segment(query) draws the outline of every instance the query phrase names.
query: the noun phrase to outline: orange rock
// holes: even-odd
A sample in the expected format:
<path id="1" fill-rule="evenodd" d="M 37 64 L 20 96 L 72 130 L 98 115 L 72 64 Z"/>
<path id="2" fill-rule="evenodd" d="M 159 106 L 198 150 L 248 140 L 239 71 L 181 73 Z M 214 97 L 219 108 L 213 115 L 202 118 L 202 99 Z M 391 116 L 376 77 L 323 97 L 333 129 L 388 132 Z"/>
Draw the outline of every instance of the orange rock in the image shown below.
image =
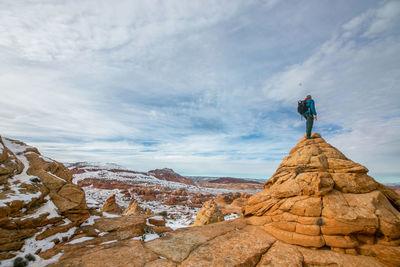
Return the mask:
<path id="1" fill-rule="evenodd" d="M 242 210 L 248 221 L 257 225 L 264 224 L 263 229 L 278 239 L 291 244 L 295 244 L 307 247 L 321 247 L 326 245 L 335 249 L 342 249 L 344 253 L 357 254 L 356 249 L 364 244 L 374 244 L 379 241 L 383 245 L 400 246 L 400 197 L 392 190 L 378 183 L 371 177 L 367 175 L 368 169 L 361 165 L 352 161 L 335 148 L 327 143 L 318 134 L 314 134 L 311 140 L 303 138 L 290 152 L 283 160 L 274 174 L 264 185 L 264 190 L 250 197 Z M 265 220 L 259 219 L 265 216 Z"/>
<path id="2" fill-rule="evenodd" d="M 165 226 L 165 217 L 161 216 L 152 216 L 154 217 L 150 217 L 148 220 L 149 223 L 156 226 Z"/>
<path id="3" fill-rule="evenodd" d="M 76 250 L 72 253 L 67 253 L 63 255 L 57 263 L 48 265 L 49 267 L 68 266 L 80 266 L 84 267 L 95 266 L 107 266 L 120 267 L 131 266 L 136 267 L 144 266 L 145 263 L 157 260 L 158 258 L 154 253 L 143 247 L 142 242 L 134 240 L 130 240 L 128 241 L 121 241 L 92 248 L 84 248 Z"/>
<path id="4" fill-rule="evenodd" d="M 125 208 L 124 215 L 128 216 L 129 215 L 141 215 L 145 214 L 145 211 L 140 207 L 138 202 L 134 198 L 126 209 Z"/>
<path id="5" fill-rule="evenodd" d="M 260 261 L 256 266 L 258 267 L 269 266 L 278 266 L 303 267 L 303 255 L 297 250 L 295 246 L 289 245 L 282 242 L 277 241 L 263 256 Z"/>
<path id="6" fill-rule="evenodd" d="M 254 266 L 259 260 L 262 254 L 266 252 L 271 245 L 275 242 L 275 239 L 257 227 L 253 226 L 248 226 L 240 231 L 231 231 L 224 235 L 219 236 L 195 249 L 186 260 L 183 261 L 180 266 Z"/>
<path id="7" fill-rule="evenodd" d="M 120 206 L 116 203 L 115 196 L 116 198 L 115 194 L 114 194 L 109 197 L 108 197 L 103 206 L 101 210 L 103 212 L 105 212 L 113 214 L 122 214 L 122 210 Z"/>
<path id="8" fill-rule="evenodd" d="M 197 226 L 209 224 L 222 221 L 224 220 L 224 217 L 221 211 L 218 206 L 213 200 L 208 200 L 210 201 L 205 202 L 202 207 L 200 211 L 198 213 L 196 217 L 193 225 Z"/>

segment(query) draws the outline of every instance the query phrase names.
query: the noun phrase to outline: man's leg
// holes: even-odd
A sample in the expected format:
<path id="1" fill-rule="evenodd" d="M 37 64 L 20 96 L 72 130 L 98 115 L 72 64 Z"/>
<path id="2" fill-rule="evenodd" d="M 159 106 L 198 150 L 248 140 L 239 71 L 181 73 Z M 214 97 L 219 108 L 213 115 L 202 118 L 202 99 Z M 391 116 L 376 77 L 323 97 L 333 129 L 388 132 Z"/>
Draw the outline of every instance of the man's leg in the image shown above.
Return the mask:
<path id="1" fill-rule="evenodd" d="M 313 125 L 313 123 L 314 119 L 312 114 L 307 114 L 306 119 L 307 117 L 306 126 L 306 138 L 309 139 L 311 138 L 311 133 Z"/>

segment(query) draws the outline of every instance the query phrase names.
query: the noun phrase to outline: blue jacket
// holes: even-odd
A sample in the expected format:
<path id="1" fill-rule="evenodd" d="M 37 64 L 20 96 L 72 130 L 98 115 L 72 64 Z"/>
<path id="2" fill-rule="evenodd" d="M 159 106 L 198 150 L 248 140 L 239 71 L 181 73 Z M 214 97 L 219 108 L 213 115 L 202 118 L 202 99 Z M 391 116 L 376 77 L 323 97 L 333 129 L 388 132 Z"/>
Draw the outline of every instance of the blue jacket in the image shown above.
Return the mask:
<path id="1" fill-rule="evenodd" d="M 317 115 L 315 108 L 314 100 L 312 99 L 307 99 L 306 101 L 306 105 L 309 109 L 303 114 L 309 114 L 311 110 L 311 114 L 316 115 Z"/>

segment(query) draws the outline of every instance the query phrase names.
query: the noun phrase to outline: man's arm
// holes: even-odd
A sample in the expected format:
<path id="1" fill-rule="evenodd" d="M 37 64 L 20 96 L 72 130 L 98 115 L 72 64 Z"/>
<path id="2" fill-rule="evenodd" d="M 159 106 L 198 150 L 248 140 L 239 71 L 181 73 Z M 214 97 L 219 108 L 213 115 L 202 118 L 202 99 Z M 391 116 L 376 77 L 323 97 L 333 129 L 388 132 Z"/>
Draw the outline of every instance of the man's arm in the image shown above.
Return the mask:
<path id="1" fill-rule="evenodd" d="M 310 104 L 312 104 L 310 106 L 311 112 L 314 116 L 315 120 L 317 120 L 317 114 L 315 108 L 315 102 L 312 100 Z"/>

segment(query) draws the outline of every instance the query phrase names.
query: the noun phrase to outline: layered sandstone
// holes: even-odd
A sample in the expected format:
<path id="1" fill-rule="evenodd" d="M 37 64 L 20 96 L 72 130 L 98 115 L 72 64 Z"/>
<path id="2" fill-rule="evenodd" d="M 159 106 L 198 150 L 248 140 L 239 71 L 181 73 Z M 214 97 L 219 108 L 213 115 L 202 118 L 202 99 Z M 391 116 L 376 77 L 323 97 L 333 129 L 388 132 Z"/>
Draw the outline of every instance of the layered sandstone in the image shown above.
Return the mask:
<path id="1" fill-rule="evenodd" d="M 238 193 L 219 194 L 214 200 L 215 202 L 219 207 L 224 215 L 233 213 L 235 214 L 242 215 L 242 209 L 247 203 L 248 199 L 251 195 L 247 193 L 240 193 L 236 192 Z"/>
<path id="2" fill-rule="evenodd" d="M 318 136 L 314 139 L 301 141 L 284 160 L 272 178 L 266 183 L 263 191 L 251 197 L 247 195 L 219 196 L 216 201 L 231 206 L 240 199 L 249 200 L 243 209 L 245 218 L 173 230 L 165 226 L 165 217 L 140 215 L 102 217 L 100 212 L 95 213 L 81 225 L 81 220 L 74 221 L 65 219 L 70 213 L 56 210 L 56 214 L 36 213 L 35 207 L 24 204 L 24 208 L 34 216 L 26 216 L 25 211 L 17 210 L 6 218 L 0 218 L 2 248 L 4 252 L 0 252 L 0 261 L 12 257 L 23 244 L 25 240 L 33 235 L 37 242 L 42 241 L 44 251 L 35 251 L 43 259 L 49 259 L 53 262 L 50 266 L 197 266 L 374 266 L 399 266 L 399 196 L 367 175 L 364 167 L 349 160 Z M 10 162 L 3 161 L 5 148 L 0 146 L 1 168 L 12 166 L 12 172 L 3 171 L 1 178 L 9 183 L 18 172 L 23 174 L 25 169 L 17 160 L 24 165 L 22 148 L 9 154 Z M 34 199 L 41 194 L 28 186 L 22 187 L 17 184 L 24 203 L 35 201 L 41 208 L 43 203 Z M 48 193 L 60 186 L 56 182 L 48 184 L 45 199 L 47 204 L 53 203 Z M 8 205 L 14 200 L 10 191 L 15 189 L 10 187 L 1 193 L 7 197 L 0 200 Z M 160 233 L 161 237 L 151 241 L 146 240 L 146 234 Z M 173 197 L 186 197 L 186 192 L 182 190 L 174 192 Z M 216 210 L 217 204 L 210 200 L 207 211 Z M 135 214 L 137 205 L 133 201 L 130 210 Z M 20 225 L 30 226 L 19 229 Z M 115 199 L 109 201 L 116 204 Z M 61 175 L 60 171 L 52 170 Z"/>
<path id="3" fill-rule="evenodd" d="M 247 204 L 243 209 L 243 213 L 251 224 L 258 225 L 276 238 L 286 243 L 315 248 L 329 247 L 333 250 L 350 254 L 378 255 L 376 246 L 384 246 L 379 250 L 381 255 L 391 253 L 392 248 L 399 253 L 400 235 L 400 196 L 389 188 L 377 182 L 371 177 L 367 175 L 368 169 L 361 165 L 350 160 L 338 150 L 329 144 L 318 134 L 313 134 L 313 139 L 308 140 L 304 138 L 290 151 L 289 155 L 285 157 L 275 173 L 264 185 L 264 190 L 250 197 Z"/>
<path id="4" fill-rule="evenodd" d="M 223 221 L 224 217 L 221 211 L 218 206 L 215 202 L 214 200 L 210 200 L 206 202 L 205 202 L 202 207 L 198 213 L 196 217 L 193 225 L 197 226 L 201 225 L 205 225 L 217 222 Z"/>
<path id="5" fill-rule="evenodd" d="M 108 198 L 107 199 L 103 205 L 102 209 L 101 210 L 102 212 L 106 212 L 112 214 L 122 214 L 122 209 L 116 202 L 116 198 L 115 193 Z"/>
<path id="6" fill-rule="evenodd" d="M 64 165 L 41 155 L 37 149 L 15 140 L 0 137 L 0 183 L 1 187 L 0 196 L 0 259 L 2 260 L 15 257 L 17 251 L 23 247 L 28 237 L 37 240 L 42 240 L 60 232 L 64 232 L 80 224 L 90 216 L 86 203 L 84 191 L 78 186 L 71 183 L 72 175 Z"/>
<path id="7" fill-rule="evenodd" d="M 140 207 L 138 202 L 137 202 L 134 198 L 126 209 L 125 208 L 124 215 L 128 216 L 131 215 L 142 215 L 146 214 L 146 211 L 142 208 Z"/>

